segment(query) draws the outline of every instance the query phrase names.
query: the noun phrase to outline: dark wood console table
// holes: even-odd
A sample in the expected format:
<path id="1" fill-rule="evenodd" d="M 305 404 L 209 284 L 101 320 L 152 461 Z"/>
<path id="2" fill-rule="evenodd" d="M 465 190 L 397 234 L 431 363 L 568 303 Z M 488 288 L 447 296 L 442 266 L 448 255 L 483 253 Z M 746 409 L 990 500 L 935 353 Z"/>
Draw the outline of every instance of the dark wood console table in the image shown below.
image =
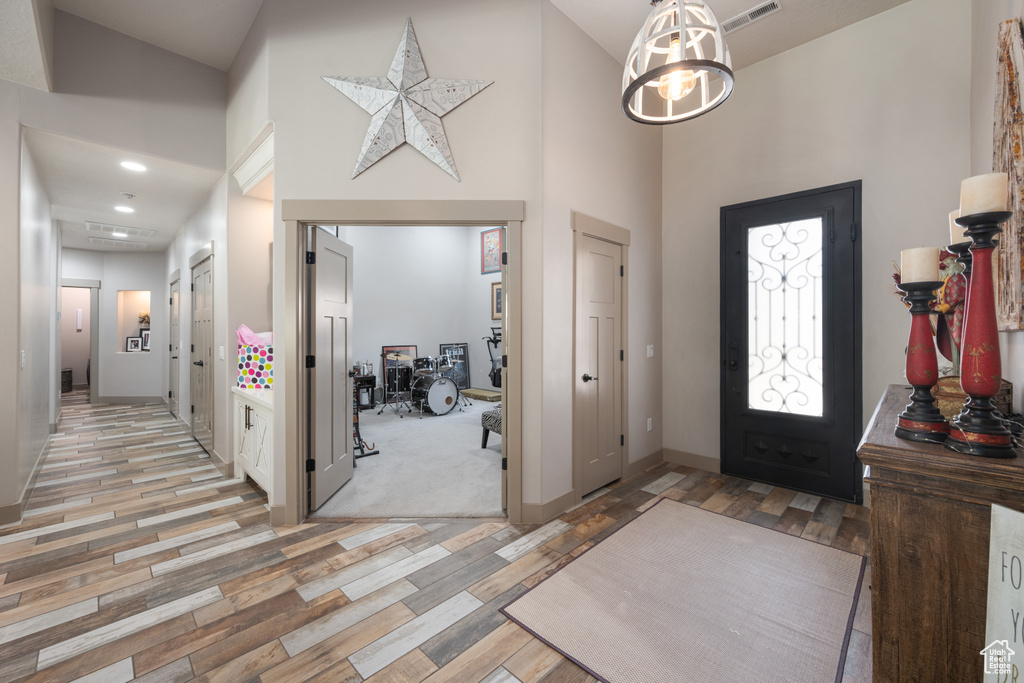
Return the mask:
<path id="1" fill-rule="evenodd" d="M 997 460 L 956 454 L 940 445 L 901 440 L 893 434 L 897 416 L 909 401 L 910 386 L 891 385 L 878 405 L 857 452 L 871 473 L 864 479 L 870 483 L 871 580 L 874 681 L 982 681 L 985 630 L 990 513 L 992 503 L 1024 511 L 1024 458 Z"/>

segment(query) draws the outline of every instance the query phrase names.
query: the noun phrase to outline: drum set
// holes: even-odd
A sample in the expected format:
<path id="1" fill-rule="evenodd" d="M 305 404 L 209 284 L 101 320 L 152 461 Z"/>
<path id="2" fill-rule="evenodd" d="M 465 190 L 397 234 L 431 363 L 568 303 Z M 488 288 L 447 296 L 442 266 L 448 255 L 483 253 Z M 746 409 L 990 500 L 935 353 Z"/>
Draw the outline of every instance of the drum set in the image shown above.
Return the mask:
<path id="1" fill-rule="evenodd" d="M 390 406 L 401 418 L 401 409 L 404 405 L 411 414 L 414 406 L 418 407 L 421 419 L 425 408 L 431 414 L 440 416 L 450 412 L 464 400 L 454 380 L 441 374 L 452 370 L 455 363 L 453 358 L 447 354 L 436 357 L 429 356 L 417 358 L 397 352 L 383 354 L 385 368 L 384 379 L 384 400 L 378 415 Z M 388 361 L 395 361 L 392 365 L 388 367 Z"/>

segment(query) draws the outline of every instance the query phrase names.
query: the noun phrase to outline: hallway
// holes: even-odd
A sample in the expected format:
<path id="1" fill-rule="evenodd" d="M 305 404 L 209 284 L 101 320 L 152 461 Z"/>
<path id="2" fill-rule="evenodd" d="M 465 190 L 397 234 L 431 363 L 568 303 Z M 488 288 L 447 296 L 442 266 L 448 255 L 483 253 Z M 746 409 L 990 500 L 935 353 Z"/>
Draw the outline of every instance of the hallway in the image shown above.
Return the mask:
<path id="1" fill-rule="evenodd" d="M 72 396 L 64 401 L 64 413 L 22 523 L 0 529 L 0 681 L 103 681 L 355 681 L 590 681 L 595 679 L 499 614 L 497 609 L 633 518 L 660 497 L 669 497 L 863 554 L 866 550 L 866 509 L 685 468 L 662 465 L 617 486 L 538 529 L 485 520 L 364 520 L 271 529 L 264 494 L 248 483 L 224 478 L 163 405 L 89 405 Z M 858 610 L 844 681 L 870 680 L 870 612 L 866 591 Z"/>

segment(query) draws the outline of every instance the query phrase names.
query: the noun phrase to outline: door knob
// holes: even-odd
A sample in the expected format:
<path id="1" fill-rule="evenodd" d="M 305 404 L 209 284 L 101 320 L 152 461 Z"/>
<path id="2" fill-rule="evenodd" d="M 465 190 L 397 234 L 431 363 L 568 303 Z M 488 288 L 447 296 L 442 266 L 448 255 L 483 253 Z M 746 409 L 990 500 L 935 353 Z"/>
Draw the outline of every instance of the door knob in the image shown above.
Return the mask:
<path id="1" fill-rule="evenodd" d="M 585 373 L 582 377 L 583 382 L 585 383 L 591 381 L 596 381 L 599 379 L 596 377 L 592 377 L 587 373 Z"/>
<path id="2" fill-rule="evenodd" d="M 193 365 L 197 366 L 202 367 L 204 366 L 204 362 L 201 360 L 193 362 Z"/>

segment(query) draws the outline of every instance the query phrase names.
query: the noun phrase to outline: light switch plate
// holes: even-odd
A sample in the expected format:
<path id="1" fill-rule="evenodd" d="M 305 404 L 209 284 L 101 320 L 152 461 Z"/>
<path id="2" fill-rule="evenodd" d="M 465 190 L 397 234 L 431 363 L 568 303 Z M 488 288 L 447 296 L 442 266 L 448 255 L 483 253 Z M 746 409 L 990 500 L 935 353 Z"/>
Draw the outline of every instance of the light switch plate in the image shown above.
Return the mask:
<path id="1" fill-rule="evenodd" d="M 219 359 L 221 360 L 225 360 L 225 347 L 223 346 L 219 346 Z"/>
<path id="2" fill-rule="evenodd" d="M 646 350 L 647 348 L 646 354 L 648 358 L 650 358 L 654 357 L 654 345 L 647 345 Z"/>

